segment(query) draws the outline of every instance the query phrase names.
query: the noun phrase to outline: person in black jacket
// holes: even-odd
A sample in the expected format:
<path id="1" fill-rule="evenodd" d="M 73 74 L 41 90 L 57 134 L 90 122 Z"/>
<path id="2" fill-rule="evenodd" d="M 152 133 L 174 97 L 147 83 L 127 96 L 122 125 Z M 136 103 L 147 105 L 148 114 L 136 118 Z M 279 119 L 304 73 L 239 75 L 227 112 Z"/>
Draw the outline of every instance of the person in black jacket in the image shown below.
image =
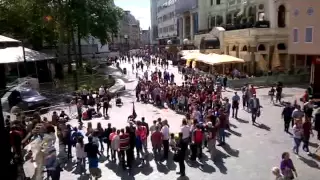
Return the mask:
<path id="1" fill-rule="evenodd" d="M 314 128 L 317 132 L 317 139 L 320 140 L 320 110 L 317 110 L 316 115 L 315 113 L 314 124 Z"/>
<path id="2" fill-rule="evenodd" d="M 284 131 L 287 132 L 288 132 L 290 124 L 290 123 L 292 120 L 292 115 L 293 109 L 290 103 L 287 103 L 285 107 L 282 112 L 282 116 L 284 120 Z"/>
<path id="3" fill-rule="evenodd" d="M 179 139 L 177 143 L 176 149 L 178 158 L 179 167 L 180 171 L 176 173 L 183 177 L 186 176 L 185 171 L 185 157 L 187 148 L 187 144 L 184 140 L 183 142 L 182 135 L 183 135 L 180 131 L 179 135 Z"/>

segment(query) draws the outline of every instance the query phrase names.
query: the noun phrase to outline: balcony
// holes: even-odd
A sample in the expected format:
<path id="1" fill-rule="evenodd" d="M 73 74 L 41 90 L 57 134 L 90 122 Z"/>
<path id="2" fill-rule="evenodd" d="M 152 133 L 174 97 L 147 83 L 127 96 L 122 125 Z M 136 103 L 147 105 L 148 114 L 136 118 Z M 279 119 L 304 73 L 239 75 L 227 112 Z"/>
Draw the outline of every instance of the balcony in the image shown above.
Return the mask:
<path id="1" fill-rule="evenodd" d="M 285 28 L 250 28 L 248 29 L 243 29 L 235 30 L 225 31 L 225 34 L 224 34 L 226 38 L 230 38 L 245 37 L 265 36 L 288 36 L 288 30 Z"/>
<path id="2" fill-rule="evenodd" d="M 175 6 L 175 10 L 176 14 L 183 14 L 183 13 L 197 8 L 198 6 L 198 0 L 177 0 Z"/>

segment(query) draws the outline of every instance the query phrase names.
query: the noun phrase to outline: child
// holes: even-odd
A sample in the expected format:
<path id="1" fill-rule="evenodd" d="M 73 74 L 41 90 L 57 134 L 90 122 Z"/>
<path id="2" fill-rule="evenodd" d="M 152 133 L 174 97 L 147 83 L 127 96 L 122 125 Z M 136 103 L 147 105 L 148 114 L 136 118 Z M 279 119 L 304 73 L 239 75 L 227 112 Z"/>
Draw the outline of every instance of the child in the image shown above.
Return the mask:
<path id="1" fill-rule="evenodd" d="M 269 97 L 270 95 L 270 100 L 274 105 L 274 100 L 275 90 L 273 86 L 272 86 L 269 92 L 268 93 Z"/>
<path id="2" fill-rule="evenodd" d="M 176 146 L 176 141 L 175 136 L 172 132 L 170 135 L 170 139 L 169 146 L 174 150 Z"/>

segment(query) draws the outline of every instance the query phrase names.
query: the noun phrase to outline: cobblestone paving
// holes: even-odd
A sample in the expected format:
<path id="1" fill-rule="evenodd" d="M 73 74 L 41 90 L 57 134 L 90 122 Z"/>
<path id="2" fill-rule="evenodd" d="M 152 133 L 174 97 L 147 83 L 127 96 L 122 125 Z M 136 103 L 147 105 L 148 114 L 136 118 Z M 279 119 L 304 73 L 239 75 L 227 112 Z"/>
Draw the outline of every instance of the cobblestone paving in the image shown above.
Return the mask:
<path id="1" fill-rule="evenodd" d="M 203 163 L 191 164 L 187 161 L 186 172 L 189 180 L 211 180 L 215 179 L 228 180 L 265 180 L 274 179 L 270 171 L 273 166 L 279 166 L 282 152 L 287 151 L 291 152 L 293 141 L 289 134 L 283 133 L 283 120 L 279 117 L 283 108 L 271 105 L 267 95 L 268 89 L 258 89 L 257 94 L 263 106 L 262 114 L 257 121 L 260 125 L 259 127 L 253 126 L 251 123 L 249 114 L 243 110 L 239 110 L 239 120 L 229 119 L 232 125 L 227 140 L 228 145 L 224 147 L 218 147 L 218 158 L 214 163 L 205 156 Z M 160 164 L 155 163 L 150 155 L 148 164 L 144 165 L 135 164 L 134 172 L 134 176 L 130 176 L 115 164 L 108 161 L 101 161 L 99 166 L 102 171 L 102 179 L 113 180 L 129 180 L 133 179 L 140 180 L 162 180 L 181 179 L 175 174 L 179 167 L 175 163 L 171 162 Z M 132 112 L 132 105 L 131 103 L 134 99 L 134 89 L 136 84 L 135 77 L 130 71 L 132 66 L 128 64 L 122 64 L 121 67 L 126 67 L 129 71 L 129 75 L 124 77 L 126 84 L 126 90 L 123 94 L 124 107 L 111 107 L 110 120 L 99 119 L 95 119 L 91 121 L 94 127 L 99 121 L 104 126 L 109 123 L 116 127 L 123 127 L 127 125 L 126 119 Z M 171 132 L 178 132 L 183 116 L 178 114 L 171 110 L 161 110 L 149 104 L 136 103 L 136 110 L 138 118 L 145 117 L 147 122 L 150 124 L 157 118 L 168 119 Z M 319 161 L 314 158 L 307 156 L 302 150 L 300 159 L 292 154 L 292 158 L 298 172 L 299 179 L 308 180 L 312 180 L 319 179 Z M 67 167 L 62 173 L 61 180 L 89 179 L 88 177 L 75 174 L 74 165 Z M 297 96 L 302 94 L 303 90 L 298 88 L 284 88 L 285 101 L 293 101 Z M 176 68 L 169 66 L 169 72 L 175 72 L 177 84 L 181 83 L 181 77 L 178 73 Z M 32 174 L 32 165 L 26 162 L 25 167 L 28 174 Z M 222 94 L 230 98 L 234 94 L 230 89 L 228 92 Z M 315 140 L 311 139 L 312 143 L 311 151 L 315 150 Z M 73 125 L 77 124 L 76 119 L 69 122 Z"/>

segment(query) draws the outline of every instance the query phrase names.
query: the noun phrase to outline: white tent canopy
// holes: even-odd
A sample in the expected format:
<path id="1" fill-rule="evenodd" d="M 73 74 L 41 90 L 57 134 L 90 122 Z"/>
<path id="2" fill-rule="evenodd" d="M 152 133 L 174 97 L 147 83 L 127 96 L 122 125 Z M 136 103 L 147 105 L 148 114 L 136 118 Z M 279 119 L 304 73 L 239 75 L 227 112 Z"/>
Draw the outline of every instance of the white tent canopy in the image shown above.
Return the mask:
<path id="1" fill-rule="evenodd" d="M 0 42 L 17 42 L 17 43 L 21 41 L 19 41 L 5 36 L 0 35 Z"/>
<path id="2" fill-rule="evenodd" d="M 2 49 L 0 49 L 0 64 L 15 63 L 24 62 L 23 47 L 19 46 L 20 47 L 10 47 Z M 25 57 L 27 62 L 32 62 L 37 61 L 54 59 L 55 57 L 33 50 L 26 48 L 24 48 L 25 52 Z"/>

